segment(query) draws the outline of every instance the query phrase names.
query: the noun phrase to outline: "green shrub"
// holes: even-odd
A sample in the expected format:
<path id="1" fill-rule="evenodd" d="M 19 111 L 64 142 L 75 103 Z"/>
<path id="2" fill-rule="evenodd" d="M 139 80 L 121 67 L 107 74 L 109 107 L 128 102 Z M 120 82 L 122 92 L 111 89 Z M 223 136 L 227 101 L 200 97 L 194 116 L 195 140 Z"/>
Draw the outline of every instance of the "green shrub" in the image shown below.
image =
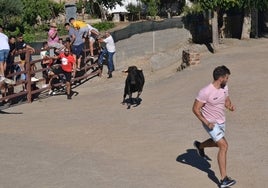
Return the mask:
<path id="1" fill-rule="evenodd" d="M 203 12 L 203 10 L 200 4 L 198 3 L 196 3 L 191 6 L 193 7 L 184 6 L 183 11 L 184 15 L 194 15 L 199 14 Z"/>
<path id="2" fill-rule="evenodd" d="M 106 22 L 95 23 L 97 24 L 92 24 L 92 26 L 96 28 L 100 31 L 105 31 L 115 27 L 115 24 L 112 22 L 104 21 Z"/>

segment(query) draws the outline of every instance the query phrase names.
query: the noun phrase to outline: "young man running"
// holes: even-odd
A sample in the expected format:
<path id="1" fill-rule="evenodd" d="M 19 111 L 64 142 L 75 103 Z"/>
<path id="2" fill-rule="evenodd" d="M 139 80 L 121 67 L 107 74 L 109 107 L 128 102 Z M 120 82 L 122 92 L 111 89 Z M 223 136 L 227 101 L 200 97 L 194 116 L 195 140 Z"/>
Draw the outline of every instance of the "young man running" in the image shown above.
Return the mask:
<path id="1" fill-rule="evenodd" d="M 227 82 L 230 74 L 230 70 L 225 66 L 219 66 L 214 69 L 213 74 L 214 81 L 199 91 L 199 93 L 194 102 L 192 109 L 197 118 L 201 121 L 204 128 L 207 131 L 211 138 L 201 143 L 197 141 L 194 142 L 194 146 L 196 147 L 198 153 L 201 157 L 205 157 L 204 147 L 218 147 L 219 149 L 217 158 L 220 172 L 221 176 L 220 187 L 223 188 L 228 187 L 234 185 L 236 181 L 227 176 L 226 168 L 227 154 L 228 144 L 226 138 L 224 137 L 225 133 L 225 108 L 231 111 L 235 110 L 234 106 L 231 102 L 228 91 Z"/>

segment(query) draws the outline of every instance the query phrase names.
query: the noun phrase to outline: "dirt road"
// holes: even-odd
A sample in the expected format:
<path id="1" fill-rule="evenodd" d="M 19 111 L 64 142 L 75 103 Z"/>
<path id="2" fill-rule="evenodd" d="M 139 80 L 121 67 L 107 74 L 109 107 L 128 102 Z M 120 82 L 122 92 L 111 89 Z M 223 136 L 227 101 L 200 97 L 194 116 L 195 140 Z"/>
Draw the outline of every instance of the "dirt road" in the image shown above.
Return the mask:
<path id="1" fill-rule="evenodd" d="M 74 90 L 80 93 L 69 102 L 65 96 L 56 96 L 11 108 L 4 111 L 0 114 L 0 188 L 7 188 L 100 188 L 198 188 L 202 187 L 211 188 L 216 188 L 219 175 L 216 157 L 218 149 L 207 149 L 206 153 L 213 161 L 207 161 L 199 158 L 192 146 L 193 140 L 197 139 L 201 140 L 206 139 L 207 135 L 191 111 L 192 104 L 196 95 L 200 88 L 212 81 L 212 72 L 215 67 L 223 64 L 230 68 L 231 74 L 229 81 L 230 96 L 237 109 L 235 113 L 227 112 L 227 138 L 229 142 L 228 163 L 228 175 L 237 180 L 236 188 L 261 188 L 266 187 L 268 168 L 268 130 L 267 126 L 268 118 L 267 87 L 268 73 L 267 59 L 268 39 L 253 39 L 248 41 L 228 40 L 217 54 L 202 53 L 200 65 L 190 67 L 181 72 L 175 72 L 177 65 L 171 66 L 163 70 L 151 73 L 148 65 L 143 66 L 146 79 L 141 105 L 127 110 L 125 106 L 121 104 L 122 99 L 125 75 L 119 71 L 115 73 L 113 79 L 108 80 L 105 76 L 87 82 Z"/>

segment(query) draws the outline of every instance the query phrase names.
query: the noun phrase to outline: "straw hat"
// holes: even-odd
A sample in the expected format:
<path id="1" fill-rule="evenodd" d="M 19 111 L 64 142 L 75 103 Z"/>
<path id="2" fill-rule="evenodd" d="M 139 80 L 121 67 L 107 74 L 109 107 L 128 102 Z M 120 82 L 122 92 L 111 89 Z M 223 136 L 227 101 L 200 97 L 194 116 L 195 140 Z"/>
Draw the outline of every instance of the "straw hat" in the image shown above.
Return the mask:
<path id="1" fill-rule="evenodd" d="M 56 23 L 52 22 L 51 24 L 50 22 L 50 27 L 55 27 L 56 28 L 57 27 Z"/>

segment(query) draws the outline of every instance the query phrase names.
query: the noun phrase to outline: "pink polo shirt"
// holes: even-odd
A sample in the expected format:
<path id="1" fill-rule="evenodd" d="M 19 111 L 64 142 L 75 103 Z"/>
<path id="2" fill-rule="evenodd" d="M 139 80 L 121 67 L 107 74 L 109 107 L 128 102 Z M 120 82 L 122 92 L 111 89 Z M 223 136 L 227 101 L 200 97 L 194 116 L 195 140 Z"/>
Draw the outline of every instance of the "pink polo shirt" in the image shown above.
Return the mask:
<path id="1" fill-rule="evenodd" d="M 212 83 L 201 89 L 196 98 L 199 101 L 205 104 L 202 108 L 202 113 L 205 118 L 210 122 L 212 123 L 216 123 L 221 124 L 225 122 L 225 101 L 228 95 L 228 89 L 227 84 L 224 89 L 220 88 L 220 89 L 215 88 L 213 84 Z"/>

